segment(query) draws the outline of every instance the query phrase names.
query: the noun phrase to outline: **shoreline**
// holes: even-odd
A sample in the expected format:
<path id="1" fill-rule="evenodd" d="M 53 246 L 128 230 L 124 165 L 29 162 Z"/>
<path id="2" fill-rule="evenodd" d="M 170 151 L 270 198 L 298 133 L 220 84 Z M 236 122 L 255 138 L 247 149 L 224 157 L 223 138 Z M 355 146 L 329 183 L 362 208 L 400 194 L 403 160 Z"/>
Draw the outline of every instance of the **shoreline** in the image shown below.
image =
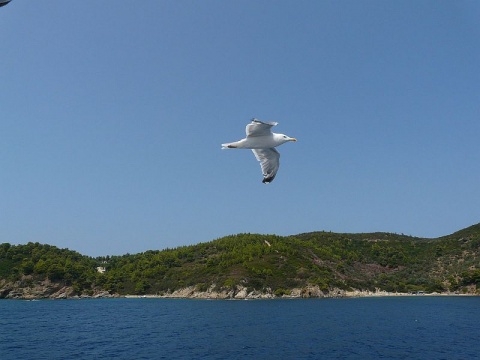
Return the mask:
<path id="1" fill-rule="evenodd" d="M 478 290 L 472 287 L 465 292 L 437 292 L 429 293 L 422 291 L 406 293 L 400 292 L 389 292 L 377 288 L 375 291 L 354 289 L 346 290 L 335 288 L 324 291 L 317 286 L 307 286 L 300 288 L 273 290 L 267 287 L 261 290 L 249 289 L 243 286 L 237 286 L 233 288 L 217 288 L 213 283 L 208 289 L 201 291 L 195 286 L 154 294 L 144 294 L 140 295 L 112 293 L 104 290 L 96 290 L 88 294 L 84 293 L 80 294 L 74 292 L 73 288 L 68 286 L 56 286 L 50 283 L 33 288 L 8 288 L 3 290 L 0 299 L 25 300 L 41 300 L 45 299 L 60 300 L 102 299 L 115 298 L 142 299 L 146 298 L 171 299 L 194 299 L 217 300 L 247 300 L 302 299 L 342 298 L 383 297 L 407 297 L 430 296 L 480 296 Z"/>
<path id="2" fill-rule="evenodd" d="M 312 297 L 308 298 L 285 296 L 266 298 L 219 298 L 197 297 L 177 297 L 161 295 L 126 295 L 112 296 L 111 298 L 140 299 L 160 299 L 183 300 L 212 300 L 227 301 L 258 300 L 296 300 L 319 299 L 345 299 L 368 298 L 376 298 L 399 297 L 478 297 L 478 294 L 463 294 L 447 293 L 425 294 L 421 295 L 401 293 L 402 294 L 391 293 L 384 295 L 372 295 L 350 296 L 333 297 L 329 296 L 323 297 Z"/>
<path id="3" fill-rule="evenodd" d="M 425 293 L 421 294 L 409 293 L 372 292 L 371 292 L 348 292 L 341 295 L 309 296 L 290 296 L 292 295 L 273 296 L 266 294 L 258 295 L 254 296 L 240 297 L 205 296 L 204 294 L 193 294 L 190 296 L 180 296 L 173 294 L 163 294 L 165 295 L 153 294 L 138 295 L 128 294 L 125 295 L 105 293 L 91 296 L 89 295 L 80 295 L 56 297 L 26 297 L 4 298 L 0 300 L 14 300 L 33 301 L 56 300 L 84 300 L 107 299 L 161 299 L 184 300 L 221 300 L 225 301 L 258 300 L 295 300 L 318 299 L 345 299 L 368 298 L 408 297 L 478 297 L 480 294 L 468 293 L 456 293 L 452 292 L 436 293 Z"/>
<path id="4" fill-rule="evenodd" d="M 245 288 L 240 287 L 234 290 L 226 291 L 215 291 L 211 288 L 206 291 L 198 291 L 190 287 L 163 294 L 155 294 L 135 295 L 129 294 L 119 296 L 124 298 L 155 299 L 194 299 L 217 300 L 254 300 L 297 299 L 345 298 L 358 298 L 391 297 L 402 297 L 441 296 L 445 297 L 450 296 L 456 297 L 475 296 L 479 296 L 480 294 L 474 293 L 469 293 L 447 292 L 439 293 L 435 292 L 431 293 L 420 292 L 412 293 L 389 292 L 380 290 L 374 291 L 353 290 L 349 291 L 334 289 L 324 292 L 317 287 L 296 288 L 291 290 L 289 294 L 275 295 L 269 288 L 262 292 L 254 290 L 248 293 Z"/>

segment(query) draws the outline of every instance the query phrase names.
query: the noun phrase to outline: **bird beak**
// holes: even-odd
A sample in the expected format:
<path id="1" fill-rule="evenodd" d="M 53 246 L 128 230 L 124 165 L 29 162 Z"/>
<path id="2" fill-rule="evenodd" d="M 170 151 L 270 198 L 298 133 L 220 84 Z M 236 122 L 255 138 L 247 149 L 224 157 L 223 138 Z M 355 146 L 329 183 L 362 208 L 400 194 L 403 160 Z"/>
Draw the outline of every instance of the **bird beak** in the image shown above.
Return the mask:
<path id="1" fill-rule="evenodd" d="M 295 142 L 298 140 L 295 138 L 291 138 L 288 140 Z"/>

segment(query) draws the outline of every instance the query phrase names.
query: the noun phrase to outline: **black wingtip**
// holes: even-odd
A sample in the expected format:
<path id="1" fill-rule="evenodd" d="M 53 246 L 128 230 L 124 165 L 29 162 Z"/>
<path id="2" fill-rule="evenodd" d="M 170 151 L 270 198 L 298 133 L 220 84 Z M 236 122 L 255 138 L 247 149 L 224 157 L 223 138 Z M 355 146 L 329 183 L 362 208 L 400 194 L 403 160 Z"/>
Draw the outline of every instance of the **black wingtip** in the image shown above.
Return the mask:
<path id="1" fill-rule="evenodd" d="M 267 176 L 266 178 L 265 176 L 262 182 L 262 183 L 267 184 L 268 184 L 274 180 L 275 176 Z"/>

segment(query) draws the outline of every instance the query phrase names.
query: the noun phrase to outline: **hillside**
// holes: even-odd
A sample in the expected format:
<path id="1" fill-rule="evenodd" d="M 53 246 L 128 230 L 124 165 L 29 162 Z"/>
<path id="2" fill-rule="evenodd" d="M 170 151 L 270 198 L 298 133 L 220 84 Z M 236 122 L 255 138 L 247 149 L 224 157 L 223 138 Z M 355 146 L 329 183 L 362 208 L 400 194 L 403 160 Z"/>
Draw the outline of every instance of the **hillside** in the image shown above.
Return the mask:
<path id="1" fill-rule="evenodd" d="M 389 233 L 374 233 L 346 234 L 327 232 L 314 232 L 285 237 L 271 235 L 241 234 L 224 237 L 210 242 L 159 251 L 151 251 L 130 255 L 91 258 L 70 250 L 37 243 L 29 243 L 25 245 L 12 245 L 5 243 L 0 245 L 0 298 L 62 298 L 78 296 L 103 296 L 133 294 L 190 294 L 194 291 L 217 297 L 233 297 L 243 293 L 268 294 L 272 297 L 293 294 L 304 296 L 320 296 L 346 290 L 402 292 L 445 292 L 476 293 L 480 287 L 480 223 L 450 235 L 434 239 L 427 239 Z M 97 272 L 97 267 L 105 267 L 105 273 Z M 186 293 L 181 293 L 181 289 L 191 289 Z M 313 293 L 304 289 L 316 289 Z"/>

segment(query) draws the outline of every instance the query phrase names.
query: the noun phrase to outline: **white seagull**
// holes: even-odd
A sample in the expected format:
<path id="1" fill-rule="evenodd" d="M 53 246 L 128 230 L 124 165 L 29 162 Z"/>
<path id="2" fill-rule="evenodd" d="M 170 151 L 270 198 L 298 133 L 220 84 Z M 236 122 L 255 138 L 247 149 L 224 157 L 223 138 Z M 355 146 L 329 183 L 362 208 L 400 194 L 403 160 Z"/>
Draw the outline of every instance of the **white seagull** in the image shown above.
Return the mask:
<path id="1" fill-rule="evenodd" d="M 247 149 L 251 149 L 253 152 L 256 158 L 260 163 L 263 175 L 263 183 L 270 183 L 274 179 L 279 168 L 279 163 L 280 153 L 274 148 L 288 141 L 298 141 L 295 139 L 283 134 L 278 134 L 271 131 L 272 127 L 277 125 L 277 122 L 263 122 L 253 118 L 251 123 L 246 126 L 246 138 L 235 142 L 222 144 L 222 149 L 234 148 Z"/>

